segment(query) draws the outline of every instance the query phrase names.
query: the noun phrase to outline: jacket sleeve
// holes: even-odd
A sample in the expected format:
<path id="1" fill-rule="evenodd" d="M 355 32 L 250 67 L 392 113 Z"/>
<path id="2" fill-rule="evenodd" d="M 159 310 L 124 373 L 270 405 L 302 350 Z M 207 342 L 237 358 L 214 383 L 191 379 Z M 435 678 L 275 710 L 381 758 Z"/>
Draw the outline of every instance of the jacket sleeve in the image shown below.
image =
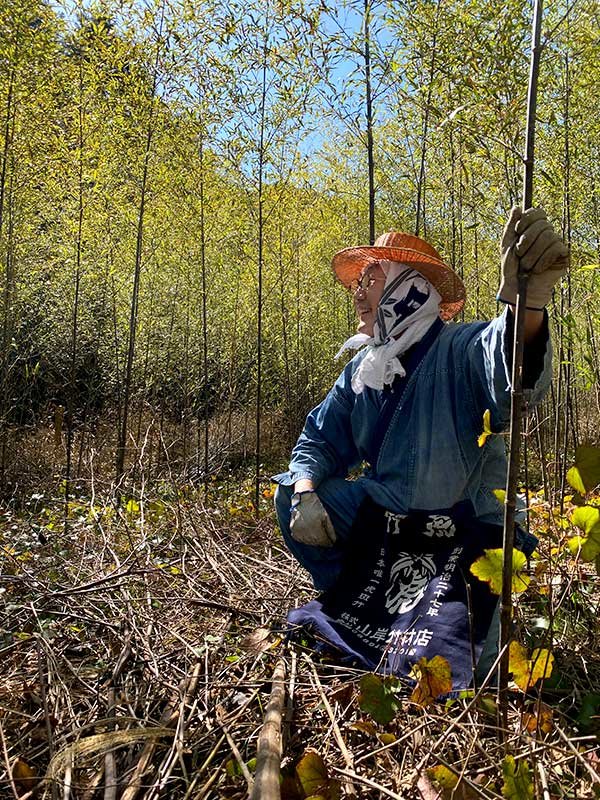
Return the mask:
<path id="1" fill-rule="evenodd" d="M 506 307 L 502 314 L 480 329 L 477 335 L 471 338 L 466 348 L 467 363 L 466 372 L 471 382 L 474 395 L 479 398 L 478 411 L 482 413 L 489 407 L 491 412 L 493 430 L 499 431 L 507 427 L 510 417 L 513 337 L 514 333 L 514 317 Z M 544 320 L 542 328 L 536 338 L 526 346 L 524 356 L 523 385 L 527 402 L 531 405 L 536 405 L 543 399 L 550 386 L 552 375 L 552 353 L 547 314 L 544 311 Z"/>
<path id="2" fill-rule="evenodd" d="M 359 461 L 359 455 L 352 435 L 351 415 L 355 401 L 355 395 L 351 386 L 351 378 L 357 362 L 356 356 L 345 368 L 324 400 L 309 413 L 303 429 L 293 450 L 288 472 L 273 478 L 279 483 L 290 485 L 303 478 L 311 479 L 317 485 L 329 476 L 345 477 L 351 467 Z"/>

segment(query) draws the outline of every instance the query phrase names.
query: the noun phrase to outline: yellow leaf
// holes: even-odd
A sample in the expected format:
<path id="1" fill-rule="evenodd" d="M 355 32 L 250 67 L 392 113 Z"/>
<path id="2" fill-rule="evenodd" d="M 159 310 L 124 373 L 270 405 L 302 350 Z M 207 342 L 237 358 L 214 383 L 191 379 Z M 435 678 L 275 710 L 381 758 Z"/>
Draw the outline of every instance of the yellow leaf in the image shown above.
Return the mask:
<path id="1" fill-rule="evenodd" d="M 544 703 L 540 703 L 536 713 L 530 712 L 524 713 L 523 720 L 526 730 L 532 733 L 539 731 L 543 733 L 550 733 L 553 728 L 553 713 L 551 708 Z"/>
<path id="2" fill-rule="evenodd" d="M 428 770 L 427 771 L 429 775 L 441 788 L 451 790 L 455 789 L 458 784 L 459 780 L 458 776 L 444 765 L 437 765 L 437 766 Z"/>
<path id="3" fill-rule="evenodd" d="M 502 791 L 502 795 L 509 800 L 534 800 L 533 785 L 528 765 L 524 760 L 520 760 L 517 767 L 514 756 L 506 756 L 502 763 L 503 782 Z"/>
<path id="4" fill-rule="evenodd" d="M 381 733 L 378 738 L 380 742 L 384 745 L 390 744 L 396 741 L 396 736 L 392 733 Z"/>
<path id="5" fill-rule="evenodd" d="M 349 725 L 349 729 L 356 730 L 371 736 L 377 736 L 377 731 L 376 726 L 371 722 L 367 720 L 357 720 L 357 721 Z"/>
<path id="6" fill-rule="evenodd" d="M 483 431 L 478 438 L 478 445 L 480 448 L 483 447 L 487 439 L 491 435 L 493 435 L 493 431 L 491 429 L 491 414 L 489 409 L 486 409 L 483 415 Z"/>
<path id="7" fill-rule="evenodd" d="M 417 682 L 409 700 L 424 708 L 429 705 L 439 696 L 449 693 L 452 689 L 451 667 L 448 661 L 440 655 L 436 655 L 429 662 L 424 656 L 412 667 L 411 675 Z"/>
<path id="8" fill-rule="evenodd" d="M 502 590 L 502 577 L 503 553 L 502 549 L 485 549 L 483 555 L 471 565 L 470 572 L 484 582 L 488 582 L 493 593 L 500 595 Z M 528 586 L 531 579 L 527 576 L 521 574 L 521 570 L 526 566 L 527 560 L 523 553 L 515 549 L 512 555 L 512 593 L 522 593 Z"/>
<path id="9" fill-rule="evenodd" d="M 493 493 L 498 501 L 501 505 L 504 505 L 506 496 L 506 491 L 503 489 L 494 489 Z"/>
<path id="10" fill-rule="evenodd" d="M 17 786 L 24 793 L 32 790 L 37 783 L 38 779 L 35 770 L 30 767 L 23 759 L 17 758 L 12 767 L 12 776 L 14 781 Z"/>
<path id="11" fill-rule="evenodd" d="M 509 656 L 509 669 L 513 675 L 513 680 L 524 693 L 541 679 L 550 677 L 554 664 L 554 657 L 549 650 L 538 648 L 534 650 L 530 660 L 527 655 L 526 647 L 515 641 L 510 643 Z"/>

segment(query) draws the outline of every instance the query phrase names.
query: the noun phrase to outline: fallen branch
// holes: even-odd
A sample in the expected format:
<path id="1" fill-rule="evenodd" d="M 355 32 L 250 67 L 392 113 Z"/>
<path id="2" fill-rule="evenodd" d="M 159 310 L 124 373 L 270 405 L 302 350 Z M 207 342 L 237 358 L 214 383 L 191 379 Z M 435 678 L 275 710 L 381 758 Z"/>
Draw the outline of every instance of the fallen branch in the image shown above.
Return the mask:
<path id="1" fill-rule="evenodd" d="M 257 753 L 257 761 L 254 785 L 251 796 L 251 800 L 280 800 L 280 786 L 279 779 L 282 750 L 281 743 L 281 723 L 285 697 L 285 664 L 284 660 L 278 660 L 273 674 L 271 695 L 267 706 L 263 724 L 258 740 Z"/>

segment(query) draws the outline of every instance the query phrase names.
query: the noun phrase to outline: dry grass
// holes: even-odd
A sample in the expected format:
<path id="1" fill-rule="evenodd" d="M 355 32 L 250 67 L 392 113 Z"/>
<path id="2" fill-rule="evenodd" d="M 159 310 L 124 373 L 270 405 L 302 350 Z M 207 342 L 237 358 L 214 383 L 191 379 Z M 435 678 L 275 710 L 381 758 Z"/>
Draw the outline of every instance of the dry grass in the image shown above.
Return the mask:
<path id="1" fill-rule="evenodd" d="M 422 709 L 405 700 L 395 720 L 384 729 L 360 711 L 357 686 L 362 672 L 319 657 L 308 647 L 283 641 L 286 610 L 313 595 L 307 577 L 283 548 L 267 500 L 259 522 L 246 509 L 243 497 L 236 507 L 223 489 L 208 509 L 193 492 L 118 509 L 89 498 L 73 503 L 65 525 L 60 506 L 39 498 L 19 510 L 6 507 L 1 528 L 0 586 L 2 607 L 0 643 L 0 797 L 109 798 L 246 798 L 252 781 L 252 764 L 276 661 L 285 661 L 287 698 L 283 722 L 283 796 L 289 800 L 302 797 L 293 778 L 294 766 L 309 747 L 323 756 L 330 780 L 340 780 L 343 795 L 365 798 L 437 798 L 426 769 L 444 764 L 462 778 L 454 797 L 501 798 L 503 747 L 499 744 L 494 715 L 472 698 Z M 508 747 L 517 760 L 527 760 L 538 798 L 597 798 L 600 787 L 596 737 L 579 733 L 563 713 L 598 676 L 598 654 L 589 651 L 589 642 L 561 660 L 580 680 L 546 700 L 554 707 L 550 731 L 526 730 L 528 704 L 515 695 L 511 706 Z M 331 783 L 323 796 L 335 797 L 335 783 Z"/>

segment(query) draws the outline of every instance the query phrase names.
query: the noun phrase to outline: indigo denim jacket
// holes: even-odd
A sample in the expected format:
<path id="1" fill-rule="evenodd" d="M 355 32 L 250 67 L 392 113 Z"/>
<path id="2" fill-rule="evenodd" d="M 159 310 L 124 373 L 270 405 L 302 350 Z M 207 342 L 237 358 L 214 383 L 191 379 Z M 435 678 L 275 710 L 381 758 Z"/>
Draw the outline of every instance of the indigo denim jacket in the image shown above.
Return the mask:
<path id="1" fill-rule="evenodd" d="M 370 463 L 371 445 L 385 397 L 383 392 L 368 388 L 356 396 L 351 387 L 351 376 L 364 356 L 363 350 L 349 362 L 324 400 L 308 416 L 303 430 L 293 451 L 289 471 L 272 478 L 278 483 L 289 485 L 302 478 L 311 478 L 316 485 L 330 477 L 346 477 L 351 469 L 366 463 L 362 475 L 357 479 L 376 503 L 396 513 L 449 508 L 462 500 L 470 500 L 477 516 L 485 522 L 502 523 L 503 510 L 492 491 L 504 488 L 506 481 L 505 437 L 501 435 L 509 423 L 513 319 L 506 308 L 501 315 L 488 323 L 444 324 L 421 360 L 403 382 L 403 389 L 374 463 Z M 542 331 L 526 351 L 527 367 L 525 374 L 526 397 L 530 405 L 538 403 L 549 388 L 551 377 L 551 348 L 546 317 Z M 481 448 L 477 441 L 483 430 L 483 415 L 489 409 L 493 434 Z"/>

